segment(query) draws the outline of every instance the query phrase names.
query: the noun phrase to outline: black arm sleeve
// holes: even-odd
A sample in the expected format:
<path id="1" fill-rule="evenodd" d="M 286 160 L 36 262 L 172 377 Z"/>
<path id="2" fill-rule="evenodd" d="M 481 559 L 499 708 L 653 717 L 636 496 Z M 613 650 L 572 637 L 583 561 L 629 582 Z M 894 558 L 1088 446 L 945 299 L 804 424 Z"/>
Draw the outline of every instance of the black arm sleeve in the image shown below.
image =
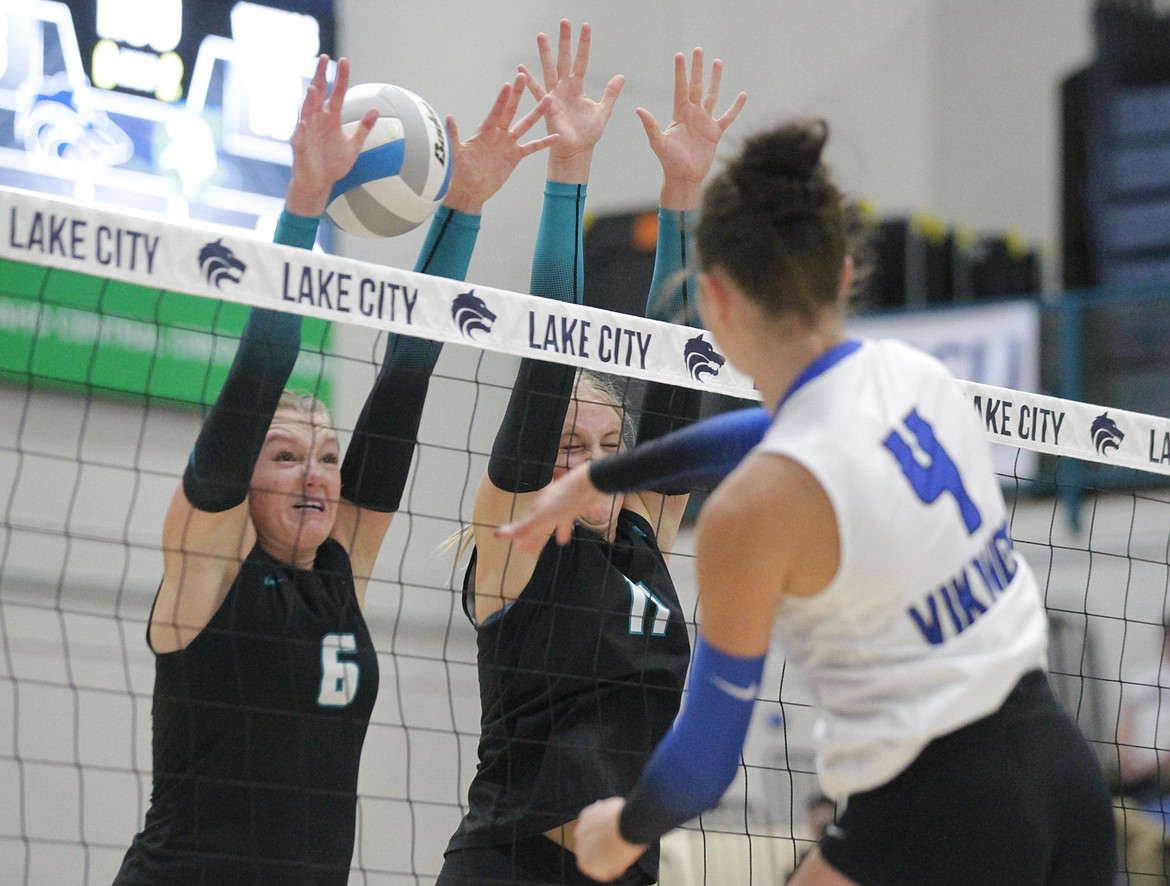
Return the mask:
<path id="1" fill-rule="evenodd" d="M 507 408 L 494 442 L 488 467 L 488 478 L 496 488 L 509 492 L 527 492 L 536 491 L 551 482 L 565 417 L 572 394 L 576 371 L 574 367 L 524 358 L 521 363 Z M 531 279 L 531 293 L 563 301 L 581 304 L 583 270 L 583 217 L 585 186 L 548 181 L 534 258 Z"/>
<path id="2" fill-rule="evenodd" d="M 710 489 L 719 483 L 763 438 L 771 423 L 771 416 L 760 406 L 721 414 L 684 428 L 669 435 L 607 458 L 590 462 L 589 477 L 597 489 L 607 493 L 661 488 Z"/>
<path id="3" fill-rule="evenodd" d="M 280 398 L 300 351 L 301 316 L 253 308 L 242 333 L 239 347 L 221 391 L 203 423 L 183 476 L 183 488 L 189 502 L 201 511 L 221 512 L 241 504 L 246 498 L 251 476 Z"/>
<path id="4" fill-rule="evenodd" d="M 299 354 L 302 322 L 301 316 L 263 309 L 252 309 L 242 332 L 238 349 L 223 386 L 204 422 L 183 475 L 182 483 L 187 500 L 198 509 L 209 512 L 225 511 L 242 503 L 246 498 L 251 476 L 280 398 Z M 312 249 L 320 219 L 296 215 L 286 210 L 280 216 L 274 238 L 276 243 Z"/>
<path id="5" fill-rule="evenodd" d="M 342 497 L 360 507 L 381 512 L 394 512 L 399 509 L 415 450 L 430 379 L 442 350 L 441 343 L 392 333 L 388 338 L 382 366 L 357 422 L 341 468 Z M 433 220 L 415 267 L 416 271 L 459 280 L 465 278 L 480 225 L 480 217 L 440 207 Z"/>
<path id="6" fill-rule="evenodd" d="M 497 488 L 512 492 L 529 492 L 539 490 L 551 482 L 565 417 L 572 393 L 576 369 L 571 366 L 524 359 L 521 363 L 505 415 L 495 439 L 488 468 L 489 479 Z"/>
<path id="7" fill-rule="evenodd" d="M 670 322 L 697 326 L 699 321 L 693 289 L 695 281 L 688 271 L 689 260 L 693 251 L 692 234 L 695 212 L 673 211 L 659 207 L 655 265 L 646 307 L 646 316 Z M 642 403 L 636 441 L 642 444 L 688 426 L 699 418 L 702 400 L 702 391 L 654 382 L 648 385 Z M 682 494 L 694 491 L 688 486 L 662 484 L 651 487 L 652 491 L 667 495 Z"/>
<path id="8" fill-rule="evenodd" d="M 382 512 L 394 512 L 398 510 L 408 477 L 432 373 L 441 351 L 441 343 L 390 334 L 382 369 L 359 417 L 341 468 L 341 497 L 361 507 Z"/>
<path id="9" fill-rule="evenodd" d="M 637 434 L 637 441 L 639 445 L 653 441 L 675 431 L 688 427 L 698 419 L 702 400 L 702 391 L 654 382 L 647 387 L 642 405 Z M 661 483 L 651 487 L 652 491 L 666 495 L 684 494 L 694 491 L 690 485 L 680 485 Z"/>

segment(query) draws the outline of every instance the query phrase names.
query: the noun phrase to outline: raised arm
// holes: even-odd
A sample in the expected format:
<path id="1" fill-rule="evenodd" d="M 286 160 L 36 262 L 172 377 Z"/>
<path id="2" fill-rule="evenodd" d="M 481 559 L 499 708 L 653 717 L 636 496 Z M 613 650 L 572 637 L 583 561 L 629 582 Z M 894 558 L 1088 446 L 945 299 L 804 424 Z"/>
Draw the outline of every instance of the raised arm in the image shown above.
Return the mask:
<path id="1" fill-rule="evenodd" d="M 704 52 L 696 46 L 692 54 L 689 75 L 684 53 L 675 54 L 672 120 L 661 130 L 655 117 L 645 108 L 636 109 L 649 143 L 662 168 L 655 265 L 646 307 L 646 317 L 693 326 L 700 326 L 692 265 L 694 259 L 693 228 L 704 181 L 713 164 L 720 139 L 745 105 L 747 95 L 741 91 L 723 115 L 715 116 L 724 64 L 718 58 L 712 63 L 709 81 L 704 90 Z M 700 390 L 651 382 L 643 399 L 637 437 L 639 443 L 649 442 L 688 425 L 698 419 L 701 403 Z M 675 483 L 652 486 L 634 499 L 655 528 L 661 548 L 667 554 L 672 548 L 692 486 Z"/>
<path id="2" fill-rule="evenodd" d="M 205 420 L 167 512 L 163 527 L 164 573 L 151 618 L 150 637 L 156 652 L 184 648 L 204 627 L 234 580 L 242 557 L 255 540 L 246 505 L 250 479 L 281 394 L 299 354 L 301 317 L 269 310 L 252 309 L 226 380 Z M 333 181 L 350 168 L 377 115 L 373 111 L 348 134 L 340 128 L 340 103 L 348 84 L 349 62 L 340 59 L 332 97 L 327 98 L 326 74 L 328 58 L 322 55 L 307 91 L 291 141 L 294 159 L 284 210 L 276 231 L 276 242 L 310 248 L 315 238 L 318 220 Z"/>
<path id="3" fill-rule="evenodd" d="M 389 524 L 399 507 L 415 449 L 429 381 L 441 351 L 441 343 L 392 333 L 388 337 L 381 370 L 359 417 L 342 466 L 342 501 L 334 534 L 350 552 L 360 601 Z M 454 118 L 446 118 L 451 138 L 452 181 L 444 200 L 434 216 L 414 270 L 457 280 L 465 279 L 479 228 L 483 205 L 503 186 L 521 159 L 556 142 L 556 134 L 524 142 L 523 138 L 548 107 L 548 102 L 539 103 L 517 121 L 518 104 L 524 92 L 524 77 L 520 75 L 498 91 L 494 104 L 478 130 L 466 141 L 462 141 Z"/>
<path id="4" fill-rule="evenodd" d="M 771 420 L 762 409 L 741 410 L 689 428 L 698 414 L 699 392 L 664 384 L 650 384 L 644 397 L 636 449 L 574 469 L 538 496 L 527 509 L 498 530 L 499 537 L 528 552 L 540 550 L 551 532 L 563 543 L 569 539 L 575 517 L 607 493 L 636 492 L 638 498 L 626 497 L 628 507 L 634 500 L 656 527 L 661 550 L 670 551 L 685 507 L 687 490 L 715 486 L 762 437 Z M 649 110 L 637 109 L 649 142 L 663 169 L 655 266 L 646 309 L 647 316 L 669 322 L 694 324 L 698 323 L 693 278 L 688 271 L 694 253 L 691 235 L 693 212 L 701 199 L 701 186 L 714 160 L 719 141 L 747 100 L 741 92 L 722 116 L 714 116 L 722 74 L 722 61 L 714 61 L 706 91 L 703 87 L 703 52 L 695 48 L 688 76 L 685 56 L 679 52 L 674 59 L 674 104 L 671 122 L 663 131 Z"/>
<path id="5" fill-rule="evenodd" d="M 545 118 L 549 134 L 558 136 L 549 149 L 548 178 L 532 266 L 531 293 L 545 297 L 580 304 L 583 296 L 583 227 L 586 187 L 594 149 L 604 130 L 625 79 L 619 75 L 610 78 L 599 101 L 589 98 L 583 87 L 591 45 L 591 26 L 582 24 L 576 54 L 572 50 L 572 27 L 562 20 L 555 55 L 546 34 L 537 35 L 543 79 L 539 84 L 524 65 L 520 67 L 535 98 L 548 103 Z M 577 371 L 570 366 L 525 359 L 520 364 L 513 390 L 493 445 L 486 476 L 479 489 L 474 510 L 475 536 L 478 550 L 476 580 L 477 615 L 481 619 L 521 593 L 535 567 L 536 555 L 510 557 L 508 549 L 488 528 L 524 511 L 534 495 L 551 481 L 561 445 L 562 428 Z"/>

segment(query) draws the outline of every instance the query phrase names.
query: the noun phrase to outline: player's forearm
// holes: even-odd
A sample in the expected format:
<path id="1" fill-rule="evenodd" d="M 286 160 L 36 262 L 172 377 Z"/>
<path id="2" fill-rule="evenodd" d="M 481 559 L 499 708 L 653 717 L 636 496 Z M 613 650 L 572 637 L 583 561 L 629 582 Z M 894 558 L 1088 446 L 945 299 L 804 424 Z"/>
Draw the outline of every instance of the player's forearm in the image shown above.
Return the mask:
<path id="1" fill-rule="evenodd" d="M 576 374 L 575 367 L 524 358 L 520 365 L 507 408 L 494 442 L 488 468 L 489 479 L 497 488 L 512 492 L 528 492 L 543 488 L 551 481 L 564 421 Z M 540 227 L 535 248 L 531 280 L 531 293 L 566 302 L 581 303 L 583 288 L 583 223 L 585 186 L 548 181 L 546 185 Z"/>
<path id="2" fill-rule="evenodd" d="M 645 313 L 650 318 L 683 325 L 697 325 L 699 321 L 694 278 L 690 271 L 694 256 L 693 232 L 694 214 L 690 212 L 672 211 L 660 206 L 658 211 L 655 262 Z"/>
<path id="3" fill-rule="evenodd" d="M 686 272 L 694 249 L 690 232 L 693 223 L 693 214 L 660 207 L 658 214 L 657 240 L 654 269 L 646 309 L 646 316 L 667 322 L 693 324 L 698 320 L 693 297 L 694 279 Z M 637 434 L 639 444 L 648 442 L 690 425 L 698 418 L 701 405 L 701 391 L 659 383 L 650 383 L 643 399 Z M 690 491 L 683 487 L 664 485 L 651 487 L 654 491 L 670 494 Z"/>
<path id="4" fill-rule="evenodd" d="M 764 656 L 744 658 L 723 653 L 706 643 L 701 634 L 696 646 L 687 692 L 681 713 L 652 756 L 640 780 L 627 799 L 619 820 L 620 837 L 632 844 L 646 845 L 716 804 L 734 778 L 763 671 Z"/>
<path id="5" fill-rule="evenodd" d="M 226 510 L 244 501 L 253 470 L 273 415 L 299 355 L 302 319 L 298 314 L 255 308 L 250 311 L 237 351 L 222 387 L 201 428 L 183 476 L 184 491 L 189 501 L 199 509 L 211 512 Z M 319 219 L 284 211 L 278 223 L 274 242 L 305 248 L 313 246 Z"/>
<path id="6" fill-rule="evenodd" d="M 535 245 L 529 291 L 534 295 L 566 302 L 582 303 L 584 287 L 583 229 L 586 186 L 547 181 L 545 188 L 541 218 Z"/>
<path id="7" fill-rule="evenodd" d="M 389 334 L 379 374 L 359 417 L 341 469 L 342 497 L 362 507 L 383 512 L 398 511 L 415 451 L 430 379 L 442 349 L 441 343 L 398 334 Z M 479 229 L 479 217 L 440 207 L 432 221 L 415 267 L 416 271 L 459 280 L 465 279 Z"/>
<path id="8" fill-rule="evenodd" d="M 602 492 L 613 493 L 668 488 L 710 489 L 731 472 L 762 439 L 771 423 L 771 416 L 760 406 L 725 413 L 700 422 L 624 452 L 590 463 L 589 474 L 593 485 Z"/>

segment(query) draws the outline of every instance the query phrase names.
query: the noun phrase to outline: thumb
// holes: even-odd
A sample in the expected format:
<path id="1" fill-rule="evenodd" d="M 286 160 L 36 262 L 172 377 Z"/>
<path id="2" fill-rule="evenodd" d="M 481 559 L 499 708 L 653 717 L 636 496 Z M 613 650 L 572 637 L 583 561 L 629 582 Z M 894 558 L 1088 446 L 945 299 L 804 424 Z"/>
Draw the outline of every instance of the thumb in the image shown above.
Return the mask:
<path id="1" fill-rule="evenodd" d="M 660 129 L 653 114 L 648 110 L 642 107 L 639 107 L 634 110 L 643 126 L 649 140 L 652 146 L 656 142 L 661 133 Z"/>
<path id="2" fill-rule="evenodd" d="M 448 114 L 445 119 L 445 123 L 447 128 L 450 141 L 452 145 L 458 147 L 463 143 L 460 140 L 457 125 L 454 117 Z"/>

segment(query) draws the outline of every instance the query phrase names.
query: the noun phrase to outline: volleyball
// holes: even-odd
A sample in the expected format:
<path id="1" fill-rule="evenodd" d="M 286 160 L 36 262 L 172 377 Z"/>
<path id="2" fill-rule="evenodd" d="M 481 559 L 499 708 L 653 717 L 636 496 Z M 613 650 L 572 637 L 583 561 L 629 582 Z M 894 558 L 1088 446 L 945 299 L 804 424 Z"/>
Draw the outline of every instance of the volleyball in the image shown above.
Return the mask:
<path id="1" fill-rule="evenodd" d="M 377 108 L 379 115 L 351 171 L 334 185 L 325 214 L 335 226 L 348 233 L 369 238 L 392 237 L 408 232 L 429 219 L 447 191 L 451 176 L 451 156 L 449 135 L 441 119 L 431 106 L 416 94 L 395 85 L 379 83 L 353 85 L 346 93 L 341 112 L 343 128 L 353 130 L 369 108 Z"/>

